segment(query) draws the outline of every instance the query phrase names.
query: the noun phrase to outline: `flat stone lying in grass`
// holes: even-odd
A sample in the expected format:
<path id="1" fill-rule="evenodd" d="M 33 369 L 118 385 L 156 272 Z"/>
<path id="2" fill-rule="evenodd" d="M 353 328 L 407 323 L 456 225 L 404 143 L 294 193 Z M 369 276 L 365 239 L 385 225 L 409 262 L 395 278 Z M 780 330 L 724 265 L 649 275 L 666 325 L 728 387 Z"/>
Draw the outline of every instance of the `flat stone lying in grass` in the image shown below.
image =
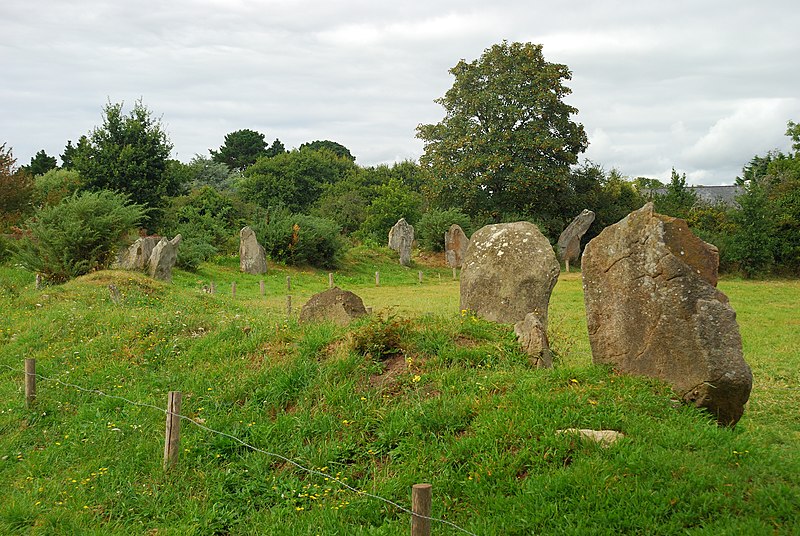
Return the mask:
<path id="1" fill-rule="evenodd" d="M 588 440 L 594 441 L 604 447 L 608 447 L 625 436 L 621 433 L 613 430 L 601 430 L 581 429 L 572 428 L 568 429 L 557 430 L 556 433 L 562 435 L 572 434 Z"/>
<path id="2" fill-rule="evenodd" d="M 582 272 L 589 338 L 594 363 L 613 365 L 617 370 L 659 378 L 669 382 L 684 402 L 710 411 L 721 425 L 734 425 L 741 417 L 752 387 L 752 373 L 744 359 L 736 315 L 724 294 L 717 289 L 718 249 L 693 235 L 683 220 L 655 213 L 651 202 L 619 222 L 606 228 L 586 246 L 582 260 Z"/>
<path id="3" fill-rule="evenodd" d="M 346 325 L 357 318 L 368 314 L 361 298 L 352 292 L 343 290 L 338 287 L 334 287 L 325 291 L 312 296 L 306 304 L 301 309 L 300 322 L 320 322 L 329 321 L 341 325 Z"/>

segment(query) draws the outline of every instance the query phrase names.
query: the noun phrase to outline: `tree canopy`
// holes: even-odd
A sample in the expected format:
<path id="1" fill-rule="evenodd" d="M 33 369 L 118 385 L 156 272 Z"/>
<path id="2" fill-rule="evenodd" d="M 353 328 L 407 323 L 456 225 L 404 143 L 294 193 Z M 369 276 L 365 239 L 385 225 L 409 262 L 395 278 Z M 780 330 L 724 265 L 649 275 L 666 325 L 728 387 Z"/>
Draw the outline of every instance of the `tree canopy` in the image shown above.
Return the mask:
<path id="1" fill-rule="evenodd" d="M 267 145 L 264 134 L 250 129 L 244 129 L 225 134 L 224 143 L 218 151 L 210 150 L 213 161 L 226 164 L 230 169 L 242 171 L 255 163 L 259 157 L 267 156 Z"/>
<path id="2" fill-rule="evenodd" d="M 39 150 L 34 157 L 32 157 L 29 165 L 24 168 L 33 176 L 42 175 L 57 167 L 57 158 L 50 156 L 43 150 Z"/>
<path id="3" fill-rule="evenodd" d="M 300 149 L 304 149 L 305 148 L 313 150 L 327 150 L 332 152 L 338 156 L 349 159 L 353 163 L 356 159 L 346 147 L 336 142 L 328 140 L 317 140 L 315 141 L 301 144 Z"/>
<path id="4" fill-rule="evenodd" d="M 156 208 L 162 205 L 166 196 L 177 195 L 181 191 L 180 175 L 168 172 L 168 163 L 172 146 L 161 124 L 141 102 L 136 102 L 129 115 L 123 115 L 123 103 L 109 104 L 104 107 L 103 124 L 92 131 L 86 139 L 80 141 L 73 155 L 73 166 L 85 181 L 85 187 L 90 190 L 104 189 L 127 193 L 133 202 L 149 208 Z"/>
<path id="5" fill-rule="evenodd" d="M 588 145 L 583 126 L 570 119 L 578 110 L 562 100 L 572 91 L 562 83 L 572 77 L 567 65 L 545 62 L 541 45 L 503 42 L 485 50 L 480 59 L 472 62 L 461 61 L 449 71 L 456 78 L 452 88 L 436 102 L 445 107 L 445 117 L 440 123 L 418 125 L 416 136 L 424 141 L 424 153 L 419 162 L 430 172 L 429 190 L 437 204 L 462 208 L 465 212 L 497 221 L 508 215 L 533 215 L 543 218 L 560 217 L 560 199 L 565 191 L 569 168 Z"/>

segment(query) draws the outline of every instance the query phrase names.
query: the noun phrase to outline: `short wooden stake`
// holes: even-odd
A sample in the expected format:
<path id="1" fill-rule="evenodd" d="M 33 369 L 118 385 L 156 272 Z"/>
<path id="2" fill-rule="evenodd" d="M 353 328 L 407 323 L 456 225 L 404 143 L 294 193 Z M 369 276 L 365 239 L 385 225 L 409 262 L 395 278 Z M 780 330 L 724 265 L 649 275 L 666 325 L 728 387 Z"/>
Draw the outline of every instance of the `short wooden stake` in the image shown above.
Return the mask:
<path id="1" fill-rule="evenodd" d="M 291 283 L 291 276 L 287 276 L 286 280 L 287 284 L 287 291 L 291 291 L 292 288 Z"/>
<path id="2" fill-rule="evenodd" d="M 168 397 L 168 404 L 166 416 L 165 446 L 164 451 L 164 468 L 166 469 L 176 464 L 178 459 L 180 443 L 180 414 L 182 395 L 180 391 L 170 391 Z"/>
<path id="3" fill-rule="evenodd" d="M 454 267 L 452 269 L 452 276 L 454 281 L 458 279 L 457 269 L 458 268 Z"/>
<path id="4" fill-rule="evenodd" d="M 117 305 L 121 303 L 121 295 L 117 287 L 113 284 L 109 284 L 108 286 L 110 293 L 111 300 Z"/>
<path id="5" fill-rule="evenodd" d="M 235 281 L 231 283 L 231 291 L 232 297 L 236 297 L 236 283 Z"/>
<path id="6" fill-rule="evenodd" d="M 291 317 L 292 313 L 292 296 L 287 294 L 286 299 L 286 309 L 287 317 Z"/>
<path id="7" fill-rule="evenodd" d="M 420 271 L 418 273 L 418 282 L 421 284 L 423 281 L 423 273 L 424 272 Z"/>
<path id="8" fill-rule="evenodd" d="M 371 306 L 366 306 L 365 309 L 368 315 L 371 315 L 373 312 L 373 307 Z"/>
<path id="9" fill-rule="evenodd" d="M 380 286 L 380 276 L 379 271 L 376 271 L 375 274 L 375 282 L 376 286 Z"/>
<path id="10" fill-rule="evenodd" d="M 431 528 L 432 494 L 432 484 L 422 483 L 424 484 L 416 484 L 412 486 L 412 507 L 411 536 L 429 536 Z"/>
<path id="11" fill-rule="evenodd" d="M 333 288 L 334 284 L 334 278 L 333 273 L 329 273 L 328 276 L 328 280 L 329 288 Z"/>
<path id="12" fill-rule="evenodd" d="M 26 358 L 24 362 L 25 370 L 25 391 L 26 407 L 31 407 L 35 400 L 36 396 L 36 360 L 32 358 Z"/>
<path id="13" fill-rule="evenodd" d="M 565 269 L 568 274 L 570 271 L 569 259 L 565 259 Z"/>
<path id="14" fill-rule="evenodd" d="M 216 287 L 214 282 L 212 280 L 210 283 L 210 292 L 212 295 L 216 293 Z"/>

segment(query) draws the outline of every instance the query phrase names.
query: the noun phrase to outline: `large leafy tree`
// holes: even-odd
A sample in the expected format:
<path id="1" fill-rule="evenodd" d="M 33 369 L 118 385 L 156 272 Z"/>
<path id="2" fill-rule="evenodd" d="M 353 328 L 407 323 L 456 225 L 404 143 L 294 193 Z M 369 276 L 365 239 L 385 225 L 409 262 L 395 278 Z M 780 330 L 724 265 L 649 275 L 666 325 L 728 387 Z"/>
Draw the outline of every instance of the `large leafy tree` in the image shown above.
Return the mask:
<path id="1" fill-rule="evenodd" d="M 124 116 L 122 103 L 105 105 L 103 123 L 78 144 L 73 156 L 73 166 L 85 181 L 86 188 L 90 190 L 106 189 L 126 193 L 134 203 L 143 205 L 147 208 L 160 208 L 164 203 L 166 197 L 177 195 L 182 190 L 181 175 L 172 173 L 168 164 L 172 145 L 157 118 L 140 102 L 136 102 L 130 113 Z M 150 224 L 157 213 L 150 212 Z"/>
<path id="2" fill-rule="evenodd" d="M 313 150 L 328 150 L 340 157 L 346 158 L 353 162 L 355 161 L 355 158 L 347 148 L 339 143 L 328 140 L 317 140 L 315 141 L 301 144 L 299 148 L 302 149 L 307 148 Z"/>
<path id="3" fill-rule="evenodd" d="M 215 162 L 224 163 L 231 169 L 235 170 L 242 171 L 255 163 L 259 157 L 268 155 L 267 145 L 264 134 L 250 129 L 242 129 L 225 135 L 224 144 L 220 147 L 218 151 L 210 150 L 210 154 Z"/>
<path id="4" fill-rule="evenodd" d="M 475 218 L 499 220 L 505 217 L 524 216 L 545 219 L 560 217 L 562 200 L 568 192 L 566 182 L 570 167 L 587 147 L 587 138 L 583 126 L 571 120 L 577 110 L 562 100 L 572 91 L 563 84 L 572 77 L 566 65 L 547 62 L 543 57 L 541 45 L 503 42 L 485 50 L 480 59 L 472 62 L 461 61 L 449 71 L 456 78 L 452 88 L 436 102 L 445 107 L 445 117 L 440 123 L 417 126 L 417 137 L 424 141 L 424 152 L 420 162 L 430 173 L 430 191 L 439 205 L 460 207 Z"/>

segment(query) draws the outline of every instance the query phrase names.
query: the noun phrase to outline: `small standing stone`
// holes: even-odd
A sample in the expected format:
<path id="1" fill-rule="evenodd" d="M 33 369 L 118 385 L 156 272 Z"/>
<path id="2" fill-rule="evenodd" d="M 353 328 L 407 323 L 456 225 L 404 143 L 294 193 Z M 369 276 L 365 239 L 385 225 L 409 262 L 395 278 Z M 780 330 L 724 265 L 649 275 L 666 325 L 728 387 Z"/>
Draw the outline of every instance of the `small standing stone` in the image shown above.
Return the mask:
<path id="1" fill-rule="evenodd" d="M 581 251 L 580 244 L 581 239 L 593 222 L 595 218 L 595 213 L 585 208 L 564 230 L 559 237 L 557 245 L 560 259 L 565 262 L 568 271 L 569 263 L 574 263 L 579 260 Z"/>
<path id="2" fill-rule="evenodd" d="M 352 292 L 342 290 L 336 287 L 314 295 L 309 300 L 301 309 L 300 322 L 323 321 L 330 321 L 340 325 L 345 325 L 354 319 L 367 314 L 367 310 L 364 305 L 362 299 Z"/>
<path id="3" fill-rule="evenodd" d="M 178 247 L 182 239 L 180 233 L 170 241 L 163 237 L 154 248 L 150 256 L 148 263 L 148 270 L 150 277 L 162 280 L 167 282 L 171 282 L 171 271 L 177 261 Z"/>
<path id="4" fill-rule="evenodd" d="M 461 268 L 470 241 L 460 226 L 454 223 L 445 234 L 445 256 L 448 266 L 454 268 Z"/>
<path id="5" fill-rule="evenodd" d="M 240 272 L 256 275 L 260 275 L 267 272 L 266 254 L 264 247 L 259 244 L 254 231 L 248 225 L 240 230 L 240 246 L 239 250 L 240 260 Z"/>
<path id="6" fill-rule="evenodd" d="M 414 237 L 414 230 L 413 226 L 407 223 L 405 218 L 401 218 L 389 231 L 389 239 L 388 244 L 389 248 L 399 253 L 400 259 L 400 264 L 404 266 L 409 266 L 411 261 L 411 253 Z"/>

